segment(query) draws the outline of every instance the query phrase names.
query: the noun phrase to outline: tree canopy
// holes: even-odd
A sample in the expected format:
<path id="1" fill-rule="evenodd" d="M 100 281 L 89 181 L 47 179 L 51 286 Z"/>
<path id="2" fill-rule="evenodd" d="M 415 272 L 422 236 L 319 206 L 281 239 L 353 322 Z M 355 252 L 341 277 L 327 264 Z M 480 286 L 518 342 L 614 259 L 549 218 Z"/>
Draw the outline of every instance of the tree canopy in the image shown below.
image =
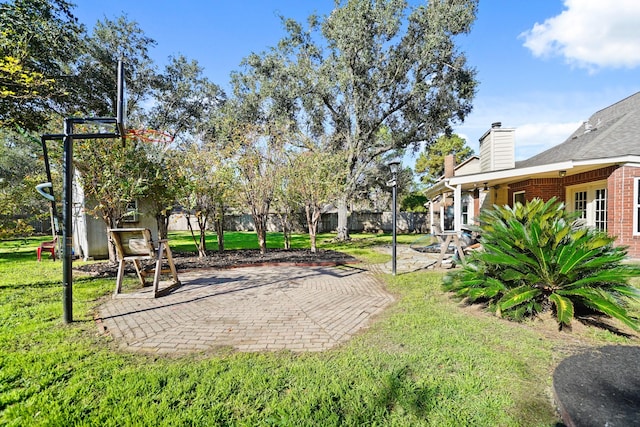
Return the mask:
<path id="1" fill-rule="evenodd" d="M 329 15 L 322 18 L 310 16 L 306 27 L 296 21 L 283 19 L 287 34 L 276 47 L 260 55 L 252 54 L 244 61 L 245 71 L 234 76 L 235 94 L 250 105 L 249 109 L 259 117 L 278 115 L 294 120 L 299 129 L 315 137 L 326 136 L 331 151 L 343 154 L 345 161 L 345 179 L 339 201 L 339 237 L 348 238 L 346 228 L 347 202 L 367 168 L 387 152 L 430 143 L 454 123 L 462 121 L 470 111 L 476 85 L 474 70 L 467 65 L 465 56 L 456 47 L 456 36 L 468 32 L 476 16 L 477 0 L 431 1 L 424 5 L 410 7 L 406 1 L 345 0 L 336 2 L 337 6 Z"/>
<path id="2" fill-rule="evenodd" d="M 50 112 L 69 101 L 68 93 L 73 84 L 70 78 L 70 66 L 80 53 L 80 39 L 84 29 L 73 15 L 71 3 L 64 0 L 15 0 L 0 3 L 0 126 L 5 127 L 19 126 L 29 130 L 36 130 L 47 120 Z"/>
<path id="3" fill-rule="evenodd" d="M 431 145 L 426 147 L 420 154 L 416 161 L 415 168 L 416 173 L 421 176 L 421 181 L 425 184 L 433 184 L 438 178 L 444 174 L 444 161 L 446 156 L 450 154 L 454 155 L 456 164 L 459 164 L 473 155 L 474 153 L 472 149 L 466 145 L 466 140 L 455 134 L 450 135 L 442 135 Z"/>

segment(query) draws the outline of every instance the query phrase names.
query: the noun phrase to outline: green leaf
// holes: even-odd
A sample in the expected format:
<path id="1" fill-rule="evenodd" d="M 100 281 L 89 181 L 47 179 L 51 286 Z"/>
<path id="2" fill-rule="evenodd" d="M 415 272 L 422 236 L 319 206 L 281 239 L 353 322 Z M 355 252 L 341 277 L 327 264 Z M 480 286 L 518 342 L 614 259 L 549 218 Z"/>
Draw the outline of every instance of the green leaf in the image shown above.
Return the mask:
<path id="1" fill-rule="evenodd" d="M 569 325 L 574 316 L 574 308 L 573 304 L 570 299 L 562 296 L 556 293 L 552 293 L 549 297 L 549 300 L 555 304 L 556 310 L 556 315 L 559 323 Z"/>
<path id="2" fill-rule="evenodd" d="M 595 310 L 617 319 L 621 321 L 636 331 L 640 331 L 640 325 L 637 319 L 627 314 L 625 309 L 611 299 L 611 296 L 601 291 L 594 289 L 585 288 L 560 292 L 563 295 L 572 295 L 579 296 L 581 301 L 587 306 Z"/>
<path id="3" fill-rule="evenodd" d="M 537 296 L 541 294 L 541 290 L 539 289 L 524 285 L 513 289 L 505 294 L 498 302 L 499 306 L 502 311 L 507 310 L 512 307 L 516 306 Z"/>

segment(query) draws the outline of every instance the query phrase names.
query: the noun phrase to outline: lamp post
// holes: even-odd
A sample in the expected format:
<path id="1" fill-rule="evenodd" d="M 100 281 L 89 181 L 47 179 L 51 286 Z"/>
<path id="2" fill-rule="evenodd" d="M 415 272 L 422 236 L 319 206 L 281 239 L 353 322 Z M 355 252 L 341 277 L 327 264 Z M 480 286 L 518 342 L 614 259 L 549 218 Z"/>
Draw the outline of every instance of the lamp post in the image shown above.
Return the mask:
<path id="1" fill-rule="evenodd" d="M 396 249 L 397 245 L 396 236 L 396 229 L 397 219 L 396 215 L 397 207 L 397 174 L 399 170 L 400 162 L 397 158 L 388 163 L 388 165 L 392 174 L 392 180 L 388 183 L 392 188 L 392 275 L 396 276 L 397 258 L 397 253 Z"/>

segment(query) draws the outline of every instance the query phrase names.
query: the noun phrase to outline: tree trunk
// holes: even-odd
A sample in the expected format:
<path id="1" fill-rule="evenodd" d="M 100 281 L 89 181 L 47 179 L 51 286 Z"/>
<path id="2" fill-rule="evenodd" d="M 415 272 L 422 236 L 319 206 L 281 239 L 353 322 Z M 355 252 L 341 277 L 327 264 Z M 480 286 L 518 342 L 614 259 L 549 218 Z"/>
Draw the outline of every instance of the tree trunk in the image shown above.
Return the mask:
<path id="1" fill-rule="evenodd" d="M 317 245 L 316 241 L 317 231 L 317 226 L 321 217 L 321 212 L 319 206 L 308 204 L 305 207 L 310 243 L 311 252 L 316 254 L 317 250 Z"/>
<path id="2" fill-rule="evenodd" d="M 115 247 L 115 243 L 112 239 L 110 234 L 107 230 L 107 238 L 108 254 L 109 264 L 117 264 L 118 260 L 117 259 Z M 103 217 L 104 220 L 107 226 L 107 229 L 112 228 L 117 228 L 117 224 L 115 220 L 110 217 L 106 217 L 108 218 Z"/>
<path id="3" fill-rule="evenodd" d="M 266 241 L 266 222 L 267 216 L 261 214 L 259 215 L 253 215 L 253 218 L 258 239 L 258 242 L 261 254 L 265 255 L 267 250 Z"/>
<path id="4" fill-rule="evenodd" d="M 188 228 L 191 233 L 194 244 L 196 248 L 199 248 L 199 245 L 194 232 L 190 219 L 190 216 L 187 212 L 185 215 L 186 217 Z M 199 257 L 202 257 L 200 253 L 199 251 Z"/>
<path id="5" fill-rule="evenodd" d="M 224 206 L 221 202 L 216 208 L 216 213 L 214 217 L 214 225 L 217 237 L 218 251 L 223 253 L 224 249 Z"/>
<path id="6" fill-rule="evenodd" d="M 348 197 L 347 194 L 342 194 L 337 202 L 338 214 L 337 234 L 336 239 L 338 241 L 346 241 L 350 240 L 349 232 L 348 227 L 348 214 L 347 201 Z"/>
<path id="7" fill-rule="evenodd" d="M 200 212 L 200 213 L 195 215 L 197 219 L 200 233 L 198 247 L 199 257 L 206 257 L 206 228 L 208 220 L 208 214 Z"/>
<path id="8" fill-rule="evenodd" d="M 159 239 L 167 239 L 168 237 L 168 230 L 169 216 L 162 213 L 160 213 L 156 215 L 156 223 L 157 223 Z"/>
<path id="9" fill-rule="evenodd" d="M 280 219 L 282 225 L 283 237 L 284 249 L 288 251 L 291 247 L 291 222 L 289 213 L 279 213 L 278 215 Z"/>

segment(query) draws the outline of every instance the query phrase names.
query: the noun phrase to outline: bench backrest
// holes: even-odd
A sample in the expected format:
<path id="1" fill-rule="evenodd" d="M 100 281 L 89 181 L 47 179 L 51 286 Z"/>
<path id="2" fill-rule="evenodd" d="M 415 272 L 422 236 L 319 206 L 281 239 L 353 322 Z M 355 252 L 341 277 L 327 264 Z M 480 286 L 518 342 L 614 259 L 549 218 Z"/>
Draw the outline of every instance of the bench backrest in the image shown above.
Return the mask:
<path id="1" fill-rule="evenodd" d="M 145 228 L 120 228 L 118 229 L 109 229 L 109 232 L 114 242 L 118 260 L 122 260 L 126 257 L 155 257 L 155 251 L 150 230 Z"/>

